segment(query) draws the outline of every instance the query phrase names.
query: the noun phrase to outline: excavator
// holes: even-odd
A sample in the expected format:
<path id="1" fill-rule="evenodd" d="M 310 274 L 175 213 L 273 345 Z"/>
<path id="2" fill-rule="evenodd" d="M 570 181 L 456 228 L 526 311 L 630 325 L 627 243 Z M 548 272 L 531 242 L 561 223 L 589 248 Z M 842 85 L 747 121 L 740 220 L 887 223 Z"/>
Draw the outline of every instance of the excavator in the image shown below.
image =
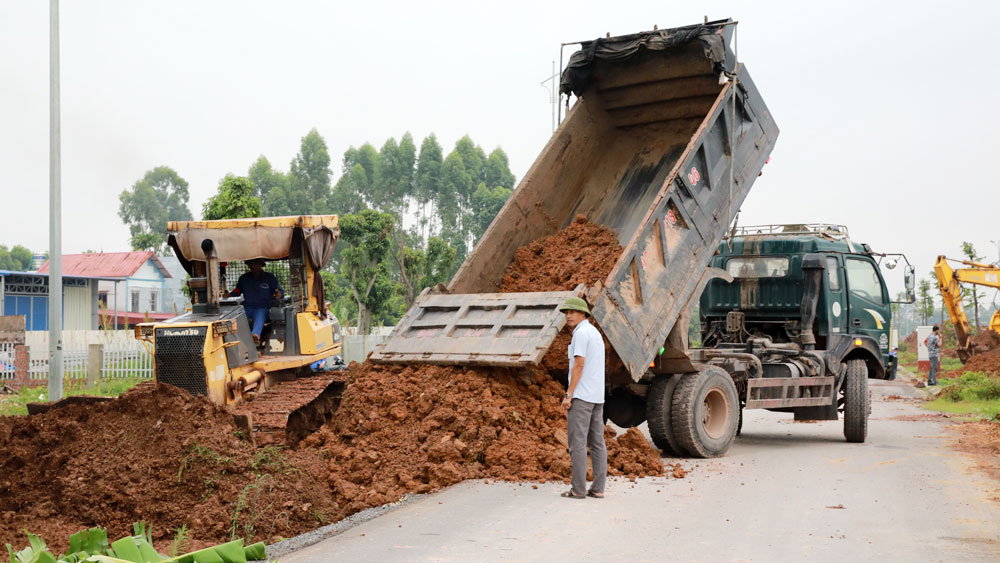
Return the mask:
<path id="1" fill-rule="evenodd" d="M 329 313 L 320 272 L 330 258 L 339 236 L 338 218 L 335 214 L 205 221 L 172 221 L 167 224 L 168 242 L 190 277 L 187 283 L 192 304 L 192 310 L 163 322 L 137 324 L 134 335 L 153 353 L 156 384 L 170 384 L 229 408 L 239 415 L 255 444 L 283 444 L 292 446 L 327 421 L 337 407 L 346 379 L 343 372 L 341 330 L 337 319 Z M 253 337 L 241 296 L 227 297 L 247 267 L 244 263 L 256 259 L 266 260 L 266 270 L 276 275 L 285 294 L 272 301 L 259 342 Z"/>
<path id="2" fill-rule="evenodd" d="M 964 363 L 975 353 L 975 347 L 972 341 L 972 331 L 963 307 L 960 283 L 965 283 L 1000 289 L 1000 267 L 967 260 L 955 260 L 942 256 L 938 256 L 934 268 L 938 280 L 940 293 L 954 325 L 956 333 L 958 358 Z M 996 311 L 990 321 L 989 328 L 994 331 L 1000 333 L 1000 311 Z M 949 262 L 960 263 L 968 268 L 952 268 Z"/>

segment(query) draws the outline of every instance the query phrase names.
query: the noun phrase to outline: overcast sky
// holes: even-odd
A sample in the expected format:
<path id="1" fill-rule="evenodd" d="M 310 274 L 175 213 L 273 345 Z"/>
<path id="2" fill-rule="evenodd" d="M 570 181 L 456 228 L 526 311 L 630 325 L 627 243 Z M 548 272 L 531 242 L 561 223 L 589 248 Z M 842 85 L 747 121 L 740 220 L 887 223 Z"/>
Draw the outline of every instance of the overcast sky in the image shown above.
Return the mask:
<path id="1" fill-rule="evenodd" d="M 961 240 L 970 240 L 990 261 L 999 259 L 1000 213 L 996 191 L 1000 120 L 994 34 L 1000 29 L 1000 10 L 994 2 L 833 2 L 662 2 L 353 2 L 343 8 L 336 2 L 62 1 L 63 252 L 128 250 L 128 231 L 117 215 L 118 195 L 154 166 L 169 165 L 189 182 L 194 216 L 227 172 L 243 175 L 260 154 L 285 171 L 303 136 L 315 126 L 327 141 L 336 174 L 345 148 L 412 133 L 417 142 L 433 131 L 447 151 L 465 133 L 488 151 L 500 145 L 510 156 L 512 170 L 520 180 L 549 137 L 551 108 L 542 82 L 549 74 L 562 42 L 696 23 L 704 17 L 738 19 L 738 50 L 782 131 L 770 161 L 744 204 L 741 224 L 824 222 L 847 224 L 854 238 L 884 252 L 905 252 L 924 278 L 938 253 L 959 256 Z M 3 203 L 0 243 L 48 249 L 48 2 L 0 0 L 0 193 Z M 901 288 L 899 269 L 887 274 L 893 292 Z"/>

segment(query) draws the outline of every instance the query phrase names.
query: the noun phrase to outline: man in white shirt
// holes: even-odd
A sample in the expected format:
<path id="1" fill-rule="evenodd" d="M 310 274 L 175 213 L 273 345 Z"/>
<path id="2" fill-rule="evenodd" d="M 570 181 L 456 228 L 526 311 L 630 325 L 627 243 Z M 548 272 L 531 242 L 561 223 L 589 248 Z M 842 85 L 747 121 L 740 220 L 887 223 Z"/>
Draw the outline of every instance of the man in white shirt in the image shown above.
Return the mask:
<path id="1" fill-rule="evenodd" d="M 572 340 L 568 350 L 570 372 L 567 392 L 562 403 L 567 410 L 567 432 L 572 464 L 572 488 L 561 495 L 566 498 L 603 498 L 607 471 L 607 454 L 604 438 L 603 408 L 605 393 L 605 351 L 603 339 L 598 330 L 587 320 L 590 315 L 586 302 L 577 296 L 569 299 L 558 308 L 565 313 L 567 325 L 573 329 Z M 593 470 L 593 482 L 590 489 L 586 490 L 587 456 L 587 446 L 589 446 Z"/>

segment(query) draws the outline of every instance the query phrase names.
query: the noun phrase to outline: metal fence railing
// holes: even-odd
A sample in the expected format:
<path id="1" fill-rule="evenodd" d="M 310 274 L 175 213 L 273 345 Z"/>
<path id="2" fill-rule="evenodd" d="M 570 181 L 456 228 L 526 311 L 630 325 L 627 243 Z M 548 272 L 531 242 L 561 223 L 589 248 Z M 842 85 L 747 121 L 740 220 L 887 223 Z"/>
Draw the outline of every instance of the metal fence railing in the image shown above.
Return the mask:
<path id="1" fill-rule="evenodd" d="M 118 331 L 114 332 L 94 331 L 101 333 L 93 342 L 80 341 L 68 344 L 63 349 L 63 369 L 65 378 L 76 380 L 84 380 L 88 377 L 90 348 L 91 343 L 101 345 L 102 355 L 100 378 L 135 378 L 148 379 L 153 377 L 153 358 L 140 341 L 131 338 L 131 331 Z M 48 378 L 49 368 L 49 349 L 41 343 L 32 343 L 28 351 L 27 380 L 43 380 Z M 14 380 L 16 370 L 14 344 L 0 343 L 0 380 Z"/>

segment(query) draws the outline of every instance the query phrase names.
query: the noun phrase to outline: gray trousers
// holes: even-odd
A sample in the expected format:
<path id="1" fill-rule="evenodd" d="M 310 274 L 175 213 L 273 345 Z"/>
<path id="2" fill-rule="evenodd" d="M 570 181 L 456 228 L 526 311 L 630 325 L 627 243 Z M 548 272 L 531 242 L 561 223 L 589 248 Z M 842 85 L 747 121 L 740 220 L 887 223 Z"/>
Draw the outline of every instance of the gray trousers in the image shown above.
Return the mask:
<path id="1" fill-rule="evenodd" d="M 587 454 L 587 446 L 589 446 L 593 472 L 593 482 L 590 490 L 597 493 L 604 493 L 607 471 L 607 454 L 604 437 L 603 404 L 589 402 L 579 399 L 573 399 L 567 414 L 567 433 L 572 464 L 572 491 L 580 495 L 586 494 Z"/>
<path id="2" fill-rule="evenodd" d="M 928 379 L 928 384 L 932 385 L 936 385 L 938 383 L 937 376 L 939 370 L 940 356 L 929 356 L 930 369 Z"/>

